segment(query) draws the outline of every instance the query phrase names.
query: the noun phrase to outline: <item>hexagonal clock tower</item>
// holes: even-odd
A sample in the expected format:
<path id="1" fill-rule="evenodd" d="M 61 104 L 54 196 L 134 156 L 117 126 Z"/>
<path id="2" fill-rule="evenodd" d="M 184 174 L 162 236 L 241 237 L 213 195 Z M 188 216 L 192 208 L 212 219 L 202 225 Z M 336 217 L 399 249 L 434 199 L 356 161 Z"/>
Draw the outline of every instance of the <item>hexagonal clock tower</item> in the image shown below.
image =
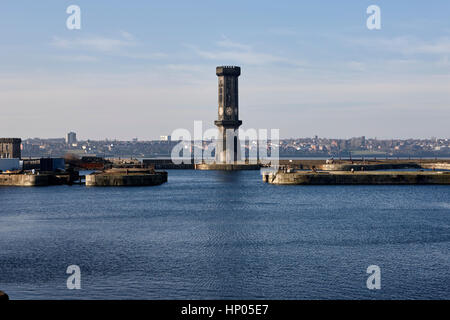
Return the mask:
<path id="1" fill-rule="evenodd" d="M 218 66 L 216 69 L 216 74 L 218 77 L 218 119 L 214 122 L 219 130 L 218 140 L 216 146 L 216 162 L 221 163 L 232 163 L 240 159 L 240 149 L 238 133 L 238 129 L 242 122 L 239 118 L 238 91 L 238 78 L 240 75 L 241 69 L 237 66 Z"/>

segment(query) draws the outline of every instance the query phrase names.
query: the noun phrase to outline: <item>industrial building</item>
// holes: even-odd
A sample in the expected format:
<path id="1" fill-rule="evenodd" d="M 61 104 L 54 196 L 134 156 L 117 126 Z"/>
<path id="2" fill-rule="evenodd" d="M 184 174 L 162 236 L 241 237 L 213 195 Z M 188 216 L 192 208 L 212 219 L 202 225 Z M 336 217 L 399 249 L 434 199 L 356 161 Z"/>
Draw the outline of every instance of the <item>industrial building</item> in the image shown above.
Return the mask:
<path id="1" fill-rule="evenodd" d="M 0 138 L 0 158 L 5 159 L 21 158 L 21 139 L 19 138 Z"/>

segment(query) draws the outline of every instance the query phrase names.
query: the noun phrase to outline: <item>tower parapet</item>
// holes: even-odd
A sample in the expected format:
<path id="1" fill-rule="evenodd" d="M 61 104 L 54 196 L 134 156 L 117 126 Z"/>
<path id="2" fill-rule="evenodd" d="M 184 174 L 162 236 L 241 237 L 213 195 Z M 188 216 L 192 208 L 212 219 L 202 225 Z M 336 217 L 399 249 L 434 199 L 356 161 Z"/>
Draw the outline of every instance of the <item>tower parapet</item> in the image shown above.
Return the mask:
<path id="1" fill-rule="evenodd" d="M 237 77 L 240 76 L 241 70 L 241 68 L 237 66 L 220 66 L 216 67 L 216 75 L 219 76 L 233 76 Z"/>

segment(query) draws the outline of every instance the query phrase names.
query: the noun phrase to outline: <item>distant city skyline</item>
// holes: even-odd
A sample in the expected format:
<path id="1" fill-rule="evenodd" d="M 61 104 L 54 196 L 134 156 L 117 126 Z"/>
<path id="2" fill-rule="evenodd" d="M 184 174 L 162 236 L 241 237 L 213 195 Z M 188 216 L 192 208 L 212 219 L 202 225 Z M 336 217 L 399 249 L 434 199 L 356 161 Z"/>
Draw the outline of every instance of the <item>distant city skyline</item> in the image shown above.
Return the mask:
<path id="1" fill-rule="evenodd" d="M 77 139 L 158 140 L 161 135 L 170 135 L 177 128 L 193 129 L 193 121 L 200 120 L 211 129 L 217 114 L 217 79 L 214 68 L 219 65 L 239 65 L 242 69 L 239 88 L 242 128 L 280 129 L 280 139 L 315 136 L 345 139 L 361 136 L 382 139 L 450 138 L 448 127 L 450 120 L 450 2 L 442 0 L 429 3 L 418 1 L 314 1 L 254 2 L 228 1 L 226 5 L 221 1 L 171 2 L 147 2 L 134 5 L 121 1 L 96 2 L 80 0 L 59 2 L 45 1 L 27 3 L 26 7 L 17 2 L 4 3 L 0 12 L 0 116 L 2 121 L 0 137 L 41 138 L 62 138 L 70 131 L 77 132 Z M 66 25 L 66 9 L 71 3 L 81 7 L 81 30 L 67 30 Z M 366 26 L 366 8 L 373 3 L 381 8 L 381 30 L 368 30 Z"/>
<path id="2" fill-rule="evenodd" d="M 131 139 L 123 139 L 103 137 L 104 138 L 91 138 L 87 137 L 83 138 L 78 138 L 78 133 L 72 131 L 68 132 L 61 136 L 47 137 L 16 137 L 25 140 L 31 140 L 35 139 L 42 140 L 63 140 L 67 143 L 68 139 L 67 134 L 74 133 L 76 138 L 76 142 L 91 141 L 115 141 L 113 140 L 122 141 L 180 141 L 175 139 L 172 139 L 170 135 L 161 135 L 155 138 L 149 139 L 142 139 L 133 135 Z M 377 137 L 370 137 L 363 135 L 356 135 L 348 137 L 333 137 L 325 136 L 314 135 L 310 136 L 300 136 L 284 137 L 279 139 L 285 140 L 294 139 L 325 139 L 348 140 L 353 138 L 357 138 L 364 137 L 365 139 L 376 140 L 431 140 L 435 139 L 442 140 L 450 140 L 450 138 L 444 137 L 433 136 L 429 137 L 420 137 L 416 138 L 410 137 L 403 138 L 389 137 L 385 138 Z M 17 138 L 15 137 L 8 137 L 6 138 Z M 207 139 L 203 139 L 206 141 Z"/>
<path id="3" fill-rule="evenodd" d="M 283 139 L 268 142 L 267 146 L 278 148 L 280 156 L 335 157 L 357 155 L 371 157 L 389 156 L 396 157 L 450 157 L 450 139 L 435 138 L 431 139 L 411 139 L 407 140 L 391 139 L 384 140 L 367 138 L 363 136 L 347 139 L 325 138 L 316 136 L 314 137 Z M 172 140 L 163 135 L 159 140 L 148 141 L 135 139 L 126 141 L 114 140 L 82 140 L 70 144 L 67 139 L 62 138 L 48 139 L 28 139 L 22 141 L 22 154 L 27 157 L 63 156 L 67 154 L 76 154 L 80 156 L 123 157 L 168 157 L 180 142 L 176 140 Z M 196 146 L 208 152 L 212 151 L 214 145 L 211 140 L 205 140 L 200 145 L 197 140 Z M 240 143 L 247 150 L 255 150 L 257 144 L 247 141 Z M 183 141 L 181 147 L 192 148 L 191 141 Z M 260 146 L 265 144 L 260 142 Z"/>

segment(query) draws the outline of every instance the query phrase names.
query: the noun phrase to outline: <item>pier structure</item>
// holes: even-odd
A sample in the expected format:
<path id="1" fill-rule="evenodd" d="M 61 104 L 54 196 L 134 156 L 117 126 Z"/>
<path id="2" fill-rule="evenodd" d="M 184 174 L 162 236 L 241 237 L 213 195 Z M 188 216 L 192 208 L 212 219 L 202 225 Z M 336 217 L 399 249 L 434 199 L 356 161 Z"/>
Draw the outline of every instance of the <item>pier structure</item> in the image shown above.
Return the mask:
<path id="1" fill-rule="evenodd" d="M 156 171 L 152 169 L 138 168 L 126 169 L 128 168 L 114 168 L 101 172 L 97 172 L 87 175 L 86 176 L 86 187 L 99 186 L 150 186 L 159 185 L 167 182 L 168 178 L 167 172 L 163 171 Z"/>
<path id="2" fill-rule="evenodd" d="M 433 184 L 437 184 L 450 185 L 450 172 L 440 171 L 420 171 L 416 172 L 398 171 L 307 171 L 298 171 L 289 169 L 284 171 L 266 172 L 263 176 L 263 181 L 271 184 L 286 185 L 410 185 Z"/>

